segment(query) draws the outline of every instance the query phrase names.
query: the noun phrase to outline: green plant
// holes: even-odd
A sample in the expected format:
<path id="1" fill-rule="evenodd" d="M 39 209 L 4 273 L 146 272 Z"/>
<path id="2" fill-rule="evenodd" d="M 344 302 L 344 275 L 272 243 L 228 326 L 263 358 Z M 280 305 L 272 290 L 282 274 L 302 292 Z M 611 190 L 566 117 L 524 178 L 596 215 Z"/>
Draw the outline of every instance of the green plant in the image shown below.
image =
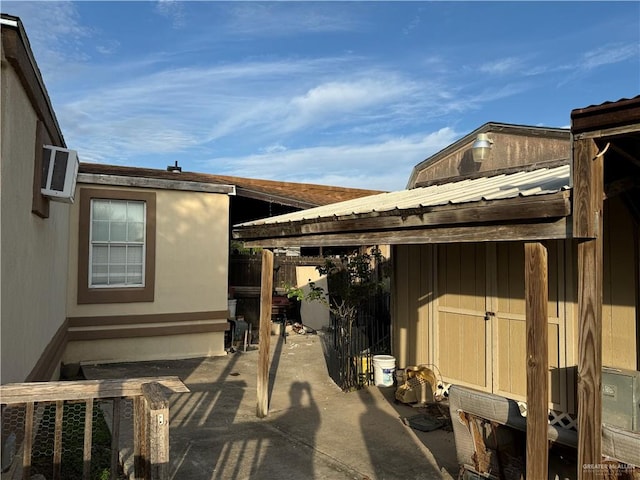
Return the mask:
<path id="1" fill-rule="evenodd" d="M 284 284 L 288 297 L 299 300 L 316 301 L 325 304 L 336 318 L 340 326 L 347 328 L 349 335 L 357 317 L 360 306 L 383 288 L 384 284 L 382 278 L 385 272 L 380 273 L 379 269 L 383 264 L 384 258 L 379 248 L 375 247 L 367 253 L 361 253 L 344 256 L 338 259 L 332 258 L 326 258 L 324 264 L 316 268 L 320 274 L 328 277 L 329 292 L 314 282 L 308 282 L 309 290 L 305 293 L 302 288 Z"/>

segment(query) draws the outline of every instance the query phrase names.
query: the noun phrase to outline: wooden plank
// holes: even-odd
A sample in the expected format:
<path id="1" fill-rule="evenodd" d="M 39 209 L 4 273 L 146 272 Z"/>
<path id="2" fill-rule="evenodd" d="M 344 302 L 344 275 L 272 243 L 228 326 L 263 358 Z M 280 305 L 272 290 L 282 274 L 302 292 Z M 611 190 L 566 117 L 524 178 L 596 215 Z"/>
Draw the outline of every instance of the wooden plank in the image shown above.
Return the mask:
<path id="1" fill-rule="evenodd" d="M 147 424 L 145 420 L 146 407 L 144 397 L 138 396 L 133 399 L 133 426 L 134 446 L 133 450 L 134 456 L 134 480 L 145 480 L 147 477 L 147 463 L 148 457 L 146 428 Z"/>
<path id="2" fill-rule="evenodd" d="M 594 141 L 589 139 L 574 140 L 574 236 L 593 239 L 578 243 L 577 251 L 578 259 L 578 412 L 578 466 L 601 463 L 601 391 L 602 347 L 603 250 L 603 230 L 604 160 L 603 156 L 597 156 L 597 148 Z M 580 480 L 594 478 L 598 474 L 597 470 L 578 468 L 578 476 Z"/>
<path id="3" fill-rule="evenodd" d="M 550 239 L 561 239 L 572 238 L 572 225 L 570 220 L 563 218 L 546 222 L 518 224 L 475 225 L 457 227 L 422 228 L 400 230 L 333 233 L 249 240 L 245 242 L 245 246 L 270 248 L 292 246 L 347 246 L 381 244 L 393 245 L 398 244 L 455 243 L 474 242 L 517 241 L 536 241 Z"/>
<path id="4" fill-rule="evenodd" d="M 29 402 L 26 404 L 25 415 L 24 437 L 23 446 L 23 467 L 22 474 L 24 480 L 30 480 L 31 476 L 31 470 L 33 443 L 33 438 L 34 402 Z"/>
<path id="5" fill-rule="evenodd" d="M 19 383 L 0 385 L 0 404 L 15 404 L 31 402 L 68 400 L 83 400 L 90 398 L 136 397 L 142 394 L 141 386 L 145 383 L 158 382 L 173 393 L 181 393 L 190 392 L 178 376 L 163 376 L 161 377 L 146 377 L 126 379 L 115 379 L 45 382 L 37 382 Z"/>
<path id="6" fill-rule="evenodd" d="M 599 210 L 598 199 L 602 199 L 602 178 L 598 184 L 598 176 L 602 174 L 602 158 L 596 161 L 598 150 L 594 141 L 589 139 L 574 140 L 573 195 L 573 238 L 593 238 L 597 235 L 598 219 L 597 214 L 601 213 L 601 207 Z"/>
<path id="7" fill-rule="evenodd" d="M 582 133 L 575 134 L 574 139 L 578 140 L 589 139 L 593 139 L 606 137 L 617 136 L 636 133 L 640 131 L 640 123 L 623 126 L 594 130 Z"/>
<path id="8" fill-rule="evenodd" d="M 143 394 L 147 408 L 147 417 L 146 415 L 147 427 L 146 429 L 149 440 L 149 475 L 152 480 L 166 480 L 169 476 L 169 402 L 160 385 L 155 382 L 142 385 Z"/>
<path id="9" fill-rule="evenodd" d="M 257 417 L 262 418 L 268 415 L 268 386 L 270 337 L 273 282 L 273 267 L 274 259 L 273 252 L 265 249 L 262 253 L 261 299 L 260 312 L 259 349 L 257 388 Z"/>
<path id="10" fill-rule="evenodd" d="M 61 470 L 62 448 L 63 419 L 64 409 L 64 401 L 57 401 L 56 404 L 55 423 L 54 438 L 53 465 L 53 480 L 61 480 Z"/>
<path id="11" fill-rule="evenodd" d="M 547 442 L 548 420 L 548 330 L 547 322 L 548 314 L 548 264 L 546 247 L 540 243 L 527 243 L 524 246 L 525 254 L 526 336 L 527 374 L 527 447 L 526 467 L 527 478 L 538 479 L 546 478 L 548 470 L 548 446 Z"/>
<path id="12" fill-rule="evenodd" d="M 111 449 L 110 472 L 110 480 L 118 480 L 119 456 L 120 432 L 121 398 L 113 398 L 112 418 L 111 439 Z"/>
<path id="13" fill-rule="evenodd" d="M 579 243 L 577 248 L 578 256 L 578 386 L 577 390 L 578 406 L 578 466 L 601 463 L 601 386 L 602 352 L 602 245 L 601 238 Z M 595 479 L 599 474 L 596 470 L 578 468 L 579 480 Z"/>
<path id="14" fill-rule="evenodd" d="M 90 480 L 90 475 L 92 452 L 93 415 L 94 405 L 93 399 L 89 398 L 86 402 L 85 412 L 84 435 L 83 460 L 83 480 Z"/>
<path id="15" fill-rule="evenodd" d="M 235 186 L 231 185 L 219 184 L 179 180 L 181 175 L 176 175 L 176 179 L 166 179 L 142 177 L 124 176 L 86 173 L 79 173 L 77 182 L 99 185 L 134 187 L 173 190 L 208 193 L 235 194 Z"/>

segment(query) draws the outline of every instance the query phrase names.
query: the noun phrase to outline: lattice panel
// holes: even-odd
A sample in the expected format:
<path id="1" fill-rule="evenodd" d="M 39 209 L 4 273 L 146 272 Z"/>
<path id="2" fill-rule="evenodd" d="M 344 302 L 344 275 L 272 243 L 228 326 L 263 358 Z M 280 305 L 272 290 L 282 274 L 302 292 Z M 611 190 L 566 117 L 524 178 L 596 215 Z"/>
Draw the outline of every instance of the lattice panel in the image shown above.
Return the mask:
<path id="1" fill-rule="evenodd" d="M 548 414 L 549 424 L 554 426 L 576 431 L 577 431 L 577 418 L 570 414 L 563 412 L 553 410 L 549 410 Z M 517 401 L 521 413 L 525 418 L 527 415 L 527 406 L 526 402 Z"/>

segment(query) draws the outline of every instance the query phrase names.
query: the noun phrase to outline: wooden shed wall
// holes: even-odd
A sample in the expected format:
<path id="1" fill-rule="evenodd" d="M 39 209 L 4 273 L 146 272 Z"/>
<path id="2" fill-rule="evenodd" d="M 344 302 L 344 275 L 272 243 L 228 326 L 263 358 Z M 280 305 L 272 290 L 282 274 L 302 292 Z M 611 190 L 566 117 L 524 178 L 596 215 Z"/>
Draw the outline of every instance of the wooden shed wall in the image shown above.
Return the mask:
<path id="1" fill-rule="evenodd" d="M 492 171 L 502 168 L 509 168 L 550 161 L 568 159 L 570 155 L 570 145 L 569 138 L 558 138 L 527 135 L 502 132 L 488 132 L 489 137 L 494 141 L 490 156 L 480 164 L 473 161 L 471 150 L 475 138 L 469 140 L 468 144 L 462 146 L 449 154 L 426 165 L 415 177 L 415 183 L 418 183 L 480 172 Z"/>
<path id="2" fill-rule="evenodd" d="M 604 250 L 603 311 L 603 365 L 618 368 L 638 370 L 637 357 L 638 342 L 637 305 L 636 293 L 638 286 L 637 270 L 639 258 L 637 243 L 638 229 L 621 200 L 616 198 L 605 203 L 604 221 L 605 225 Z"/>
<path id="3" fill-rule="evenodd" d="M 393 352 L 400 368 L 421 363 L 434 363 L 447 381 L 467 385 L 523 401 L 526 395 L 526 342 L 524 284 L 524 245 L 518 242 L 499 243 L 432 245 L 399 245 L 394 247 L 393 332 Z M 638 288 L 638 226 L 634 224 L 621 201 L 614 199 L 605 208 L 603 339 L 603 365 L 636 370 L 638 358 L 637 292 Z M 555 408 L 575 413 L 575 368 L 578 356 L 577 335 L 577 285 L 575 259 L 575 246 L 572 240 L 547 242 L 549 254 L 549 333 L 550 401 Z M 496 315 L 484 321 L 485 312 L 492 312 Z"/>
<path id="4" fill-rule="evenodd" d="M 392 317 L 392 348 L 397 356 L 397 363 L 400 368 L 419 363 L 429 363 L 428 353 L 431 349 L 429 345 L 430 340 L 429 327 L 431 302 L 433 258 L 433 245 L 403 245 L 393 246 L 391 256 L 393 264 L 392 277 Z"/>

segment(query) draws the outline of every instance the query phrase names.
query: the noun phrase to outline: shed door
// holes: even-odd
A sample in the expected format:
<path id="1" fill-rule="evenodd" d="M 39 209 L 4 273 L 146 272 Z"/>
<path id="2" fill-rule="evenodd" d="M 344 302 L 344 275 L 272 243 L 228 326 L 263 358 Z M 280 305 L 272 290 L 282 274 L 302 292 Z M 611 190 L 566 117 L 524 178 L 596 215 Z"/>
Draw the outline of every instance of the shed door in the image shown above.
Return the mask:
<path id="1" fill-rule="evenodd" d="M 438 245 L 438 276 L 436 298 L 436 364 L 441 371 L 445 381 L 469 386 L 523 401 L 526 397 L 526 326 L 524 285 L 524 247 L 522 243 L 457 244 Z M 548 249 L 549 293 L 549 355 L 551 400 L 557 405 L 566 396 L 564 390 L 566 372 L 558 367 L 565 365 L 564 332 L 563 292 L 564 280 L 562 276 L 563 246 L 562 242 L 549 242 Z"/>
<path id="2" fill-rule="evenodd" d="M 487 302 L 486 248 L 484 244 L 448 244 L 438 246 L 437 317 L 437 333 L 436 364 L 442 373 L 445 381 L 467 385 L 490 391 L 492 387 L 490 348 L 487 342 L 490 338 L 490 322 L 486 320 Z"/>
<path id="3" fill-rule="evenodd" d="M 522 243 L 500 243 L 495 245 L 497 273 L 495 293 L 490 300 L 495 315 L 493 319 L 493 364 L 494 368 L 493 389 L 494 393 L 516 399 L 526 400 L 526 319 L 524 261 L 524 247 Z M 566 398 L 566 369 L 559 368 L 565 364 L 564 337 L 564 305 L 561 299 L 564 297 L 564 282 L 563 273 L 564 251 L 562 242 L 547 241 L 548 261 L 548 326 L 550 382 L 549 389 L 551 400 L 558 408 L 565 408 L 561 401 Z"/>

